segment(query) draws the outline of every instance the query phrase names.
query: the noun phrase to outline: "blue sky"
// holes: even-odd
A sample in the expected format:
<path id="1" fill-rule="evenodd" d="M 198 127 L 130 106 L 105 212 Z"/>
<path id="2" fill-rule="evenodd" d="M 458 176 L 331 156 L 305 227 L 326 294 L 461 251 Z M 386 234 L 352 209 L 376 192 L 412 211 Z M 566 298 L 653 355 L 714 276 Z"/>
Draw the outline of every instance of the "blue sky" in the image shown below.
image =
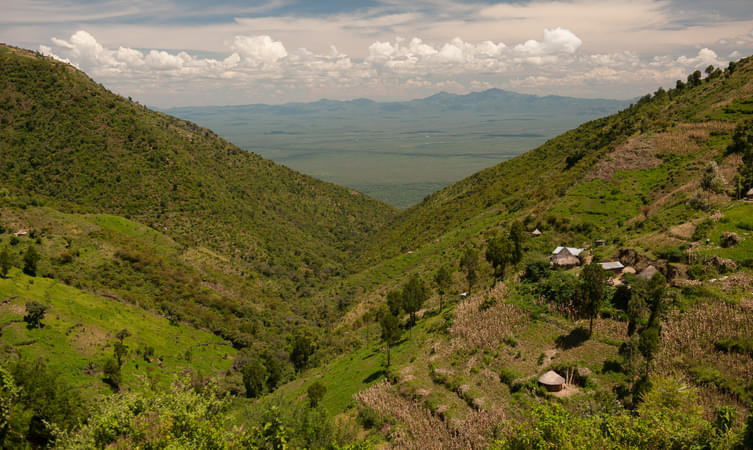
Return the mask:
<path id="1" fill-rule="evenodd" d="M 485 0 L 340 0 L 332 1 L 270 0 L 266 1 L 130 0 L 10 0 L 0 17 L 0 41 L 37 50 L 71 62 L 114 91 L 155 106 L 218 104 L 274 103 L 365 97 L 380 100 L 417 98 L 441 91 L 464 93 L 493 87 L 542 95 L 553 94 L 586 97 L 632 98 L 673 83 L 693 71 L 753 54 L 753 4 L 748 0 L 634 0 L 628 1 L 572 0 L 503 1 Z"/>

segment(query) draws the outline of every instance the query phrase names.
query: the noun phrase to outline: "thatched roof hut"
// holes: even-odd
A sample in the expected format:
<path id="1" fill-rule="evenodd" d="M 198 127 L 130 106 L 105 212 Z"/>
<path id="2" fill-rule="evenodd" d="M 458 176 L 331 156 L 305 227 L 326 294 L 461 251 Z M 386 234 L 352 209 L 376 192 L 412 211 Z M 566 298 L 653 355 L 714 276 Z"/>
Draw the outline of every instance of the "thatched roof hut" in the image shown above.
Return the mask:
<path id="1" fill-rule="evenodd" d="M 550 260 L 554 266 L 561 267 L 572 267 L 580 265 L 581 262 L 578 256 L 583 250 L 582 248 L 557 247 L 550 258 Z"/>
<path id="2" fill-rule="evenodd" d="M 655 274 L 659 272 L 653 265 L 649 265 L 649 266 L 642 270 L 637 276 L 645 280 L 650 280 Z"/>
<path id="3" fill-rule="evenodd" d="M 542 235 L 542 233 L 537 227 L 535 230 L 531 232 L 531 234 L 533 237 L 537 237 Z"/>
<path id="4" fill-rule="evenodd" d="M 753 188 L 751 188 L 746 194 L 746 199 L 748 200 L 753 201 Z"/>
<path id="5" fill-rule="evenodd" d="M 545 387 L 548 391 L 552 392 L 556 392 L 562 390 L 566 381 L 564 378 L 555 372 L 550 370 L 542 375 L 538 378 L 538 382 Z"/>

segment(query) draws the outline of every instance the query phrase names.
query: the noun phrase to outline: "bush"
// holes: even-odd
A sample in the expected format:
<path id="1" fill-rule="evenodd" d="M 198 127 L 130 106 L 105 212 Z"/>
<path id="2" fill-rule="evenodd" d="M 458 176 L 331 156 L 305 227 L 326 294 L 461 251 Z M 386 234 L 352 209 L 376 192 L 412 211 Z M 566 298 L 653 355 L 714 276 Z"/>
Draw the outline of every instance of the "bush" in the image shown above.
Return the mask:
<path id="1" fill-rule="evenodd" d="M 705 220 L 701 222 L 697 225 L 693 234 L 691 238 L 695 241 L 701 240 L 706 238 L 711 230 L 713 226 L 713 222 L 709 219 L 705 219 Z"/>
<path id="2" fill-rule="evenodd" d="M 307 393 L 309 401 L 310 406 L 313 408 L 317 407 L 320 402 L 323 398 L 327 390 L 327 389 L 323 384 L 318 381 L 316 381 L 307 389 Z"/>
<path id="3" fill-rule="evenodd" d="M 717 350 L 727 353 L 732 353 L 747 354 L 753 357 L 753 338 L 747 337 L 736 337 L 732 338 L 722 339 L 714 344 Z"/>
<path id="4" fill-rule="evenodd" d="M 522 377 L 519 373 L 514 370 L 510 368 L 503 368 L 500 374 L 500 381 L 510 387 L 512 387 L 515 380 Z"/>
<path id="5" fill-rule="evenodd" d="M 228 421 L 229 402 L 217 395 L 215 386 L 211 384 L 199 393 L 193 390 L 188 382 L 177 382 L 166 391 L 147 390 L 139 393 L 128 393 L 103 398 L 98 404 L 98 408 L 81 428 L 74 432 L 57 432 L 56 447 L 69 449 L 114 448 L 282 448 L 278 443 L 287 441 L 287 429 L 274 419 L 266 420 L 263 429 L 255 428 L 248 433 L 233 428 Z"/>
<path id="6" fill-rule="evenodd" d="M 558 271 L 552 273 L 541 285 L 542 293 L 548 301 L 566 307 L 575 304 L 580 291 L 580 283 L 578 279 L 570 273 Z"/>
<path id="7" fill-rule="evenodd" d="M 503 342 L 507 345 L 511 347 L 515 347 L 519 344 L 518 343 L 514 336 L 510 335 L 508 335 L 504 337 Z"/>
<path id="8" fill-rule="evenodd" d="M 374 410 L 370 408 L 363 408 L 359 410 L 358 416 L 358 420 L 361 425 L 366 429 L 378 429 L 382 427 L 384 423 L 383 418 Z"/>
<path id="9" fill-rule="evenodd" d="M 687 260 L 687 255 L 686 251 L 688 247 L 687 245 L 682 245 L 678 247 L 668 247 L 661 249 L 657 251 L 657 256 L 660 258 L 666 259 L 671 262 L 678 263 L 685 263 Z"/>
<path id="10" fill-rule="evenodd" d="M 704 211 L 709 211 L 711 208 L 711 204 L 708 198 L 701 192 L 697 192 L 695 195 L 688 200 L 688 204 L 692 209 Z"/>
<path id="11" fill-rule="evenodd" d="M 533 261 L 526 264 L 524 272 L 523 278 L 531 282 L 537 282 L 548 277 L 551 273 L 550 266 L 549 262 L 545 261 Z"/>
<path id="12" fill-rule="evenodd" d="M 121 370 L 120 366 L 116 360 L 112 358 L 108 358 L 105 362 L 103 367 L 104 381 L 110 385 L 114 390 L 119 390 L 122 381 L 121 376 Z"/>
<path id="13" fill-rule="evenodd" d="M 699 280 L 703 279 L 709 275 L 708 271 L 704 265 L 697 263 L 688 268 L 687 273 L 688 277 L 693 280 Z"/>
<path id="14" fill-rule="evenodd" d="M 497 304 L 498 300 L 495 296 L 490 297 L 486 295 L 484 300 L 479 306 L 479 311 L 483 311 L 488 309 L 492 307 Z"/>

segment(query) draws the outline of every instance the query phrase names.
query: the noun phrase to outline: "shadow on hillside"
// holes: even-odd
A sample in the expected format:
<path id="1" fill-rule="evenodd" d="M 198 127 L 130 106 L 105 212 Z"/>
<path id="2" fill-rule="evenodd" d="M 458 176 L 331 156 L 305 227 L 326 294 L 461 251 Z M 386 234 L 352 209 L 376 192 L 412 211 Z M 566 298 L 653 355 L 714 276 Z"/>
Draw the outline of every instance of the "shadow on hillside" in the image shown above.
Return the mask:
<path id="1" fill-rule="evenodd" d="M 604 361 L 602 368 L 602 373 L 614 372 L 615 373 L 624 373 L 625 371 L 621 363 L 618 361 L 612 359 Z"/>
<path id="2" fill-rule="evenodd" d="M 386 373 L 384 370 L 380 369 L 370 375 L 363 380 L 362 383 L 370 383 L 379 379 L 386 375 Z"/>
<path id="3" fill-rule="evenodd" d="M 589 339 L 589 333 L 587 329 L 581 326 L 574 329 L 567 335 L 562 335 L 556 338 L 555 343 L 558 348 L 564 350 L 570 349 L 582 345 L 585 341 Z"/>

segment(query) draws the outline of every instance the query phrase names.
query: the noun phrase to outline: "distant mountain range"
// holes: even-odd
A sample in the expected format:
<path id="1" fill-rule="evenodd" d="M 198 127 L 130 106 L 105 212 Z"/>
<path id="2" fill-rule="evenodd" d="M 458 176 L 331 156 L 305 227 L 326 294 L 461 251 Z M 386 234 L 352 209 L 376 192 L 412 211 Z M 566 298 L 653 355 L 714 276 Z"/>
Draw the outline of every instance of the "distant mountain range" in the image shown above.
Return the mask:
<path id="1" fill-rule="evenodd" d="M 406 207 L 416 203 L 429 194 L 470 174 L 522 153 L 583 122 L 613 113 L 627 106 L 629 101 L 527 95 L 496 89 L 459 95 L 442 92 L 426 98 L 400 102 L 378 102 L 361 98 L 348 101 L 322 100 L 310 103 L 266 104 L 170 108 L 165 112 L 210 128 L 241 147 L 318 178 L 354 188 L 394 205 Z"/>
<path id="2" fill-rule="evenodd" d="M 551 95 L 543 96 L 524 94 L 495 88 L 461 95 L 442 92 L 424 98 L 399 102 L 379 102 L 364 98 L 343 101 L 326 99 L 306 103 L 296 102 L 277 105 L 259 104 L 216 106 L 176 107 L 162 110 L 173 115 L 199 118 L 205 114 L 214 114 L 221 112 L 231 114 L 317 114 L 355 114 L 415 113 L 419 112 L 423 114 L 463 112 L 505 114 L 511 113 L 524 115 L 532 113 L 545 114 L 573 113 L 578 114 L 608 114 L 631 103 L 626 100 L 600 99 L 590 99 Z"/>

